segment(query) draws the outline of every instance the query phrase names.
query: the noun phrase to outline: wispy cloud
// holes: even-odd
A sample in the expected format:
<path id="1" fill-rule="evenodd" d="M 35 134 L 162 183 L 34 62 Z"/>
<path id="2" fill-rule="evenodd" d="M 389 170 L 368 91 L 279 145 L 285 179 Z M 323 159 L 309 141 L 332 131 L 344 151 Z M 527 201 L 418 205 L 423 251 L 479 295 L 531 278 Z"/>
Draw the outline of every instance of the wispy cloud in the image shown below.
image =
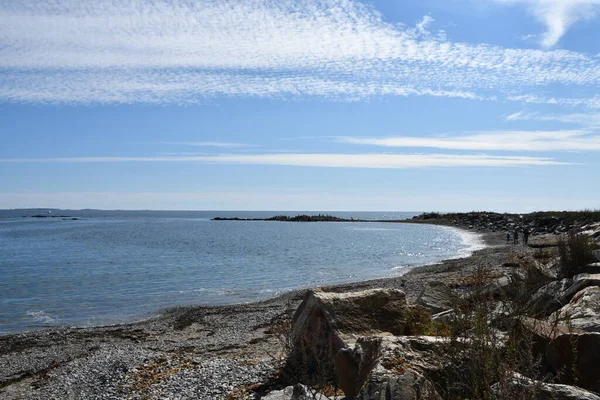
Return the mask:
<path id="1" fill-rule="evenodd" d="M 305 154 L 262 154 L 246 155 L 230 154 L 210 156 L 183 156 L 177 157 L 167 156 L 145 157 L 89 157 L 0 159 L 0 163 L 88 163 L 143 162 L 192 162 L 216 164 L 267 165 L 309 167 L 344 168 L 369 168 L 392 169 L 438 167 L 507 167 L 530 166 L 565 165 L 570 163 L 557 161 L 551 158 L 543 157 L 508 156 L 474 155 L 429 154 Z"/>
<path id="2" fill-rule="evenodd" d="M 174 145 L 194 146 L 201 147 L 205 147 L 228 148 L 236 148 L 255 147 L 255 145 L 233 142 L 199 141 L 195 142 L 162 142 L 163 144 Z"/>
<path id="3" fill-rule="evenodd" d="M 0 101 L 46 103 L 180 103 L 201 102 L 219 96 L 298 97 L 314 96 L 329 99 L 356 100 L 374 96 L 436 96 L 478 100 L 505 99 L 523 102 L 534 97 L 539 88 L 558 83 L 576 88 L 600 85 L 600 60 L 584 54 L 566 51 L 542 51 L 453 42 L 440 35 L 428 34 L 433 17 L 426 16 L 413 27 L 402 27 L 385 22 L 377 10 L 356 1 L 346 0 L 245 0 L 199 1 L 136 0 L 125 4 L 116 0 L 98 0 L 91 4 L 73 0 L 46 2 L 25 0 L 0 3 Z"/>
<path id="4" fill-rule="evenodd" d="M 339 137 L 333 140 L 342 143 L 398 148 L 431 148 L 457 150 L 497 151 L 600 151 L 600 135 L 591 133 L 585 130 L 558 130 L 556 131 L 489 131 L 481 133 L 468 135 L 439 137 L 413 137 L 409 136 L 378 138 Z"/>
<path id="5" fill-rule="evenodd" d="M 548 48 L 555 46 L 571 25 L 583 19 L 589 19 L 594 17 L 600 5 L 600 0 L 492 0 L 499 3 L 510 4 L 521 4 L 526 6 L 528 10 L 540 23 L 544 24 L 546 28 L 546 32 L 541 35 L 539 42 L 543 47 Z M 531 35 L 527 35 L 527 39 L 531 38 Z"/>
<path id="6" fill-rule="evenodd" d="M 600 113 L 582 113 L 560 114 L 545 114 L 537 112 L 528 112 L 523 111 L 515 113 L 503 117 L 507 121 L 530 120 L 540 121 L 559 122 L 580 125 L 590 127 L 596 127 L 600 126 Z"/>

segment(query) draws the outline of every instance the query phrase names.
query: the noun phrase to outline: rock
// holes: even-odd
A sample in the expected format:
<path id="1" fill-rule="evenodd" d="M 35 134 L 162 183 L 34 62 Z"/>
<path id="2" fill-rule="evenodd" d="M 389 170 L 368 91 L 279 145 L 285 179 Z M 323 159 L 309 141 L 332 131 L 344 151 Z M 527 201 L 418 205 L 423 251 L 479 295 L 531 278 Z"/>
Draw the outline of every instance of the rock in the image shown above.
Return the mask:
<path id="1" fill-rule="evenodd" d="M 522 349 L 526 355 L 530 353 L 535 359 L 539 359 L 542 367 L 549 371 L 550 365 L 546 358 L 546 350 L 548 345 L 552 340 L 561 335 L 573 332 L 571 328 L 565 324 L 559 323 L 552 323 L 545 321 L 538 320 L 533 318 L 524 317 L 517 320 L 515 326 L 510 335 L 510 340 Z"/>
<path id="2" fill-rule="evenodd" d="M 347 397 L 360 389 L 369 372 L 364 368 L 374 365 L 378 351 L 375 347 L 376 341 L 358 338 L 365 336 L 402 335 L 405 330 L 408 308 L 404 292 L 394 289 L 372 289 L 363 291 L 341 293 L 325 292 L 318 290 L 308 291 L 303 301 L 296 311 L 292 320 L 291 340 L 293 347 L 287 366 L 289 372 L 295 375 L 302 373 L 306 383 L 312 384 L 311 379 L 330 380 L 336 378 L 339 383 L 344 382 Z M 351 350 L 355 342 L 358 347 Z"/>
<path id="3" fill-rule="evenodd" d="M 425 307 L 430 310 L 432 314 L 434 314 L 451 309 L 454 305 L 457 297 L 453 294 L 452 289 L 442 282 L 433 281 L 435 282 L 429 282 L 417 298 L 416 303 Z"/>
<path id="4" fill-rule="evenodd" d="M 552 384 L 535 381 L 520 374 L 513 372 L 506 382 L 493 384 L 492 389 L 498 399 L 513 398 L 526 398 L 538 400 L 600 400 L 600 396 L 577 387 L 560 384 Z"/>
<path id="5" fill-rule="evenodd" d="M 595 263 L 591 263 L 584 266 L 580 269 L 583 273 L 592 274 L 600 274 L 600 262 L 593 262 Z"/>
<path id="6" fill-rule="evenodd" d="M 354 399 L 359 393 L 378 360 L 380 351 L 381 338 L 359 338 L 354 349 L 346 348 L 339 350 L 335 356 L 334 361 L 336 375 L 338 379 L 338 386 L 344 393 L 347 399 Z"/>
<path id="7" fill-rule="evenodd" d="M 600 287 L 596 286 L 588 286 L 576 294 L 569 303 L 551 316 L 550 320 L 565 321 L 571 326 L 576 329 L 589 332 L 600 332 Z"/>
<path id="8" fill-rule="evenodd" d="M 505 275 L 494 280 L 488 283 L 480 292 L 475 295 L 478 296 L 482 296 L 486 298 L 501 298 L 505 297 L 514 293 L 518 286 L 518 283 L 523 279 L 515 274 L 511 276 Z"/>
<path id="9" fill-rule="evenodd" d="M 593 252 L 594 256 L 596 259 L 596 260 L 600 261 L 600 250 L 594 250 Z M 597 240 L 597 243 L 600 243 L 600 240 Z M 597 237 L 600 238 L 600 236 Z"/>
<path id="10" fill-rule="evenodd" d="M 452 310 L 448 310 L 440 312 L 436 314 L 435 314 L 431 317 L 432 321 L 436 321 L 440 322 L 449 323 L 453 322 L 457 317 L 456 313 L 455 311 L 451 309 Z"/>
<path id="11" fill-rule="evenodd" d="M 579 292 L 583 289 L 589 286 L 600 286 L 600 274 L 590 274 L 583 273 L 573 276 L 573 283 L 562 295 L 559 300 L 561 304 L 568 304 L 573 297 Z"/>
<path id="12" fill-rule="evenodd" d="M 559 378 L 562 383 L 573 384 L 588 390 L 600 393 L 600 333 L 571 333 L 558 336 L 549 343 L 546 353 L 548 361 L 557 373 Z"/>
<path id="13" fill-rule="evenodd" d="M 537 317 L 546 317 L 562 307 L 563 305 L 560 301 L 561 297 L 572 284 L 572 280 L 567 278 L 558 281 L 554 281 L 547 284 L 538 289 L 528 302 L 527 307 L 531 314 Z"/>
<path id="14" fill-rule="evenodd" d="M 319 400 L 323 400 L 327 399 L 327 397 L 319 393 L 313 396 L 310 392 L 307 387 L 301 384 L 297 384 L 293 386 L 289 386 L 282 390 L 274 391 L 270 392 L 261 398 L 264 400 L 312 400 L 314 399 Z"/>
<path id="15" fill-rule="evenodd" d="M 389 375 L 377 382 L 373 382 L 365 389 L 365 393 L 362 399 L 367 400 L 441 400 L 442 398 L 436 391 L 433 384 L 423 376 L 415 371 L 409 369 L 400 375 Z"/>

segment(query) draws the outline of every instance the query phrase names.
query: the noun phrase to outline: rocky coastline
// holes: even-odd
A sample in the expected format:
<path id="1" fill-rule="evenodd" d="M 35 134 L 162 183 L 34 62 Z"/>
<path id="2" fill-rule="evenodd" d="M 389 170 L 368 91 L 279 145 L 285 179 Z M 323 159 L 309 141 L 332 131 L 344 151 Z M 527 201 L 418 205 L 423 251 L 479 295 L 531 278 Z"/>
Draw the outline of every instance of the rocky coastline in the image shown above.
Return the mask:
<path id="1" fill-rule="evenodd" d="M 179 308 L 142 322 L 102 327 L 61 329 L 0 336 L 0 397 L 4 399 L 264 399 L 342 398 L 355 399 L 419 399 L 470 398 L 465 387 L 448 385 L 461 380 L 450 373 L 460 364 L 469 372 L 465 357 L 477 366 L 475 349 L 498 359 L 513 345 L 535 360 L 536 371 L 524 369 L 520 363 L 507 364 L 476 382 L 485 393 L 495 393 L 496 398 L 600 399 L 597 375 L 600 358 L 600 263 L 591 260 L 581 267 L 588 271 L 564 277 L 556 253 L 558 233 L 580 231 L 592 242 L 600 236 L 600 219 L 541 215 L 534 217 L 494 213 L 431 214 L 415 217 L 410 223 L 434 223 L 479 231 L 488 246 L 468 257 L 417 268 L 402 276 L 292 292 L 267 301 L 232 306 Z M 528 228 L 533 233 L 529 245 L 506 243 L 506 231 Z M 485 306 L 483 332 L 476 318 L 481 305 Z M 525 306 L 517 314 L 506 305 L 516 303 Z"/>

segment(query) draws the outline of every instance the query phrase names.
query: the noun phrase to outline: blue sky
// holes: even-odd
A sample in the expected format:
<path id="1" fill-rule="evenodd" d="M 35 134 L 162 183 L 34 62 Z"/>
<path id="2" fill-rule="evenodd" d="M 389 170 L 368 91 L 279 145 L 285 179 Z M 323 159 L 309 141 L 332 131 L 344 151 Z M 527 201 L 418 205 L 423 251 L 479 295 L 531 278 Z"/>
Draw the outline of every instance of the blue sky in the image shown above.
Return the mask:
<path id="1" fill-rule="evenodd" d="M 88 4 L 73 0 L 42 1 L 0 1 L 0 208 L 44 207 L 120 209 L 265 210 L 376 210 L 453 211 L 485 210 L 521 212 L 554 209 L 600 208 L 600 93 L 600 0 L 450 0 L 392 1 L 304 0 L 132 1 L 100 0 Z"/>

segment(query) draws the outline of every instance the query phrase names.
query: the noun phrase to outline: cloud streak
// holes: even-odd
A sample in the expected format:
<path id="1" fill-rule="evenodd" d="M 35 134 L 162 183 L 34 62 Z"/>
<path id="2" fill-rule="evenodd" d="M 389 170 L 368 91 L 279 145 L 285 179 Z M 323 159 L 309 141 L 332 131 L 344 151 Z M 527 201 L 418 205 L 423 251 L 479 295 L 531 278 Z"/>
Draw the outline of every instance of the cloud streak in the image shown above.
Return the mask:
<path id="1" fill-rule="evenodd" d="M 600 0 L 493 0 L 499 3 L 508 4 L 521 4 L 525 5 L 531 14 L 541 23 L 545 25 L 546 31 L 540 38 L 540 45 L 546 48 L 550 48 L 556 45 L 571 25 L 583 19 L 591 19 L 596 13 L 600 5 Z"/>
<path id="2" fill-rule="evenodd" d="M 397 148 L 431 148 L 455 150 L 496 151 L 532 151 L 536 152 L 547 151 L 563 152 L 568 151 L 600 151 L 600 135 L 594 134 L 584 130 L 559 130 L 557 131 L 492 131 L 470 135 L 447 137 L 413 137 L 409 136 L 378 138 L 367 138 L 345 137 L 336 138 L 335 141 L 341 143 Z"/>
<path id="3" fill-rule="evenodd" d="M 432 154 L 337 154 L 300 153 L 296 154 L 257 154 L 249 155 L 229 154 L 209 156 L 182 156 L 178 157 L 168 156 L 144 157 L 96 157 L 44 158 L 0 159 L 0 163 L 98 163 L 149 162 L 153 163 L 174 162 L 217 164 L 252 165 L 268 165 L 306 167 L 382 169 L 422 168 L 437 167 L 507 167 L 568 165 L 569 163 L 558 161 L 545 157 L 507 156 Z"/>
<path id="4" fill-rule="evenodd" d="M 195 103 L 222 96 L 299 98 L 312 97 L 346 100 L 358 100 L 375 96 L 430 96 L 480 100 L 503 99 L 526 102 L 539 89 L 555 84 L 568 85 L 574 88 L 600 85 L 600 62 L 597 58 L 576 52 L 514 49 L 478 44 L 457 43 L 429 33 L 432 17 L 426 16 L 413 28 L 404 28 L 385 22 L 380 14 L 371 7 L 349 0 L 249 0 L 195 1 L 137 0 L 124 4 L 115 0 L 99 0 L 90 4 L 72 0 L 59 0 L 49 3 L 30 0 L 0 3 L 0 101 L 34 103 Z M 591 101 L 583 95 L 579 98 L 563 100 L 572 103 Z"/>
<path id="5" fill-rule="evenodd" d="M 544 114 L 536 112 L 526 112 L 523 111 L 515 113 L 503 117 L 507 121 L 529 120 L 551 122 L 558 122 L 592 127 L 596 127 L 600 126 L 600 113 L 582 113 L 560 114 Z"/>

